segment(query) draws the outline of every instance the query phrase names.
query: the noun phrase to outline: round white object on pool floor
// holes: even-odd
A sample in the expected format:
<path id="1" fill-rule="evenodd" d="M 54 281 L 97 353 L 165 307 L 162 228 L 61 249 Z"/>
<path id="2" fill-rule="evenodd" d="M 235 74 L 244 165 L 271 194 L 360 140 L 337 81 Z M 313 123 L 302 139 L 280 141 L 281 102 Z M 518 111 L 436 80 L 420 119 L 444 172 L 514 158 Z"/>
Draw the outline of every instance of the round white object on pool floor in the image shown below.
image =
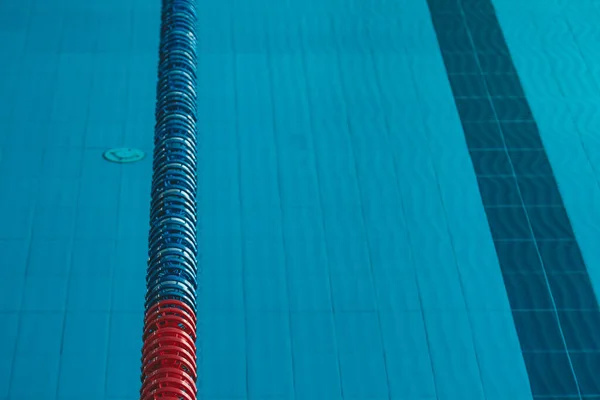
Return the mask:
<path id="1" fill-rule="evenodd" d="M 111 149 L 104 152 L 103 157 L 108 161 L 116 163 L 131 163 L 139 161 L 143 159 L 146 153 L 138 149 L 128 148 L 114 148 L 116 149 Z"/>

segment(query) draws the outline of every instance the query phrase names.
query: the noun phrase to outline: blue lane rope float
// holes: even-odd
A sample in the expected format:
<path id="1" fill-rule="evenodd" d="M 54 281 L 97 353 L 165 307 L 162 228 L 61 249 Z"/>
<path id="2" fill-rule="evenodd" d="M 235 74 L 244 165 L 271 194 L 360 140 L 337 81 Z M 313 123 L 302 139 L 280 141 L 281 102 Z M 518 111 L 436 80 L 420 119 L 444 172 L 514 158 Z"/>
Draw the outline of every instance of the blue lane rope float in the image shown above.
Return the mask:
<path id="1" fill-rule="evenodd" d="M 165 399 L 195 400 L 197 371 L 195 342 L 197 317 L 196 298 L 198 265 L 196 196 L 197 192 L 197 97 L 196 93 L 197 45 L 196 23 L 197 19 L 195 0 L 163 0 L 161 16 L 161 35 L 159 55 L 157 94 L 149 241 L 149 252 L 142 357 L 142 384 L 140 400 Z"/>

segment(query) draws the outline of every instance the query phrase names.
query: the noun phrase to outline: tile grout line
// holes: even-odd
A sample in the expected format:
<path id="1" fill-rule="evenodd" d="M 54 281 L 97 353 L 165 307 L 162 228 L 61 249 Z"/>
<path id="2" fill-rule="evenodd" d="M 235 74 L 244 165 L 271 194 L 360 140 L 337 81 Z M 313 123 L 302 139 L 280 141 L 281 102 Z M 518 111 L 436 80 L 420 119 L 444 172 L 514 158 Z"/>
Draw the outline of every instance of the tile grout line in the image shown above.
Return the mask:
<path id="1" fill-rule="evenodd" d="M 291 399 L 296 399 L 296 377 L 295 370 L 296 363 L 294 351 L 294 344 L 291 305 L 290 298 L 290 280 L 288 245 L 285 236 L 286 213 L 283 206 L 284 197 L 282 194 L 281 158 L 276 117 L 275 97 L 273 79 L 273 56 L 271 50 L 267 49 L 266 53 L 267 73 L 268 77 L 271 117 L 271 123 L 273 132 L 272 139 L 274 147 L 276 162 L 276 177 L 277 191 L 279 199 L 279 210 L 281 218 L 280 229 L 281 239 L 281 243 L 283 251 L 283 266 L 285 269 L 286 290 L 288 306 L 287 314 L 288 330 L 290 345 L 290 359 L 292 372 L 291 377 L 293 390 Z"/>
<path id="2" fill-rule="evenodd" d="M 237 64 L 236 41 L 235 35 L 236 35 L 234 16 L 230 14 L 229 18 L 231 37 L 231 45 L 233 81 L 235 139 L 237 143 L 237 160 L 238 200 L 240 215 L 239 219 L 240 235 L 242 241 L 240 250 L 241 254 L 242 296 L 243 303 L 244 339 L 244 347 L 245 355 L 244 359 L 245 375 L 245 387 L 246 397 L 250 397 L 249 372 L 249 366 L 248 357 L 249 353 L 248 346 L 248 317 L 247 300 L 246 265 L 246 254 L 244 214 L 243 190 L 242 177 L 242 153 L 240 132 L 239 119 L 239 109 L 240 111 L 238 89 L 239 84 L 237 76 L 238 70 Z"/>
<path id="3" fill-rule="evenodd" d="M 322 179 L 320 169 L 322 167 L 317 154 L 315 142 L 315 125 L 313 108 L 314 108 L 310 97 L 311 89 L 307 65 L 305 46 L 302 46 L 301 54 L 304 85 L 308 113 L 309 117 L 310 135 L 311 148 L 313 156 L 313 164 L 315 169 L 315 173 L 320 211 L 320 226 L 323 236 L 326 265 L 328 277 L 329 299 L 331 307 L 333 332 L 338 380 L 341 398 L 344 398 L 344 391 L 342 379 L 342 372 L 341 363 L 338 340 L 338 333 L 336 317 L 337 313 L 334 300 L 333 289 L 333 282 L 331 270 L 331 258 L 329 245 L 330 245 L 326 228 L 324 213 L 325 208 L 323 204 L 322 185 Z M 301 26 L 299 29 L 300 41 L 304 35 Z"/>
<path id="4" fill-rule="evenodd" d="M 409 229 L 405 229 L 406 234 L 406 238 L 409 244 L 410 252 L 410 258 L 414 275 L 415 284 L 417 288 L 418 294 L 419 308 L 418 312 L 421 318 L 423 330 L 425 334 L 428 353 L 428 357 L 431 374 L 434 386 L 435 398 L 439 399 L 438 390 L 438 384 L 436 376 L 436 372 L 433 360 L 431 356 L 431 340 L 426 321 L 423 305 L 423 297 L 417 271 L 417 267 L 412 250 L 413 244 L 413 240 Z M 403 220 L 407 221 L 407 213 L 404 199 L 400 188 L 401 186 L 398 173 L 399 168 L 396 154 L 392 150 L 391 155 L 394 171 L 394 179 L 396 188 L 400 201 L 400 207 Z M 383 97 L 383 93 L 380 73 L 377 67 L 373 50 L 370 50 L 370 56 L 378 91 L 381 97 Z M 391 139 L 390 141 L 391 131 L 389 117 L 384 117 L 385 133 L 385 140 L 391 148 Z"/>
<path id="5" fill-rule="evenodd" d="M 462 272 L 458 260 L 454 236 L 450 228 L 450 223 L 448 217 L 448 213 L 444 199 L 442 194 L 443 192 L 440 182 L 438 169 L 433 161 L 432 155 L 428 160 L 432 169 L 435 180 L 439 203 L 444 217 L 444 228 L 448 235 L 453 260 L 452 260 L 459 282 L 462 301 L 464 305 L 469 328 L 469 334 L 471 341 L 479 378 L 479 385 L 484 398 L 487 398 L 483 377 L 483 373 L 480 356 L 476 346 L 475 334 L 473 327 L 474 326 L 470 308 L 465 297 L 465 284 Z M 412 64 L 410 70 L 413 85 L 418 97 L 422 97 L 419 93 L 416 83 L 417 81 Z M 420 118 L 423 124 L 425 132 L 429 132 L 429 128 L 426 117 L 420 112 Z M 432 153 L 430 135 L 426 133 L 428 149 L 431 155 Z"/>
<path id="6" fill-rule="evenodd" d="M 366 249 L 368 260 L 370 275 L 370 282 L 376 304 L 379 304 L 379 298 L 374 280 L 373 264 L 372 257 L 372 246 L 366 220 L 364 207 L 363 190 L 360 183 L 359 171 L 356 154 L 352 124 L 351 124 L 347 102 L 347 91 L 344 76 L 340 51 L 335 51 L 334 56 L 336 61 L 340 81 L 339 82 L 342 94 L 340 101 L 344 110 L 345 128 L 353 164 L 354 168 L 355 184 L 358 191 L 361 213 L 360 218 L 363 231 L 362 234 L 366 242 Z M 379 308 L 374 311 L 377 317 L 379 332 L 379 339 L 381 343 L 381 348 L 385 369 L 385 374 L 387 398 L 391 400 L 392 398 L 389 370 L 389 364 L 387 355 L 385 351 L 381 315 Z M 333 16 L 329 21 L 332 33 L 336 31 Z"/>

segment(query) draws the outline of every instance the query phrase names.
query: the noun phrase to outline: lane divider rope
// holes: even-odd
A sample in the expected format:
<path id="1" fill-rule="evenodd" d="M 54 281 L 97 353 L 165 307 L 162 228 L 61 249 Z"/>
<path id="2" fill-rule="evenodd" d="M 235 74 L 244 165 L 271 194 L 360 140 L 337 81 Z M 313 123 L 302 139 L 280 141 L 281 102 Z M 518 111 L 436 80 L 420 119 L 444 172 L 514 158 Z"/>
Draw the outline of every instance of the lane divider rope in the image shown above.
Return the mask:
<path id="1" fill-rule="evenodd" d="M 154 145 L 148 258 L 142 356 L 142 385 L 140 393 L 140 400 L 164 399 L 195 400 L 197 395 L 196 334 L 197 315 L 196 300 L 198 265 L 196 196 L 197 192 L 197 96 L 196 92 L 197 46 L 196 23 L 197 25 L 196 0 L 163 0 L 162 5 Z"/>

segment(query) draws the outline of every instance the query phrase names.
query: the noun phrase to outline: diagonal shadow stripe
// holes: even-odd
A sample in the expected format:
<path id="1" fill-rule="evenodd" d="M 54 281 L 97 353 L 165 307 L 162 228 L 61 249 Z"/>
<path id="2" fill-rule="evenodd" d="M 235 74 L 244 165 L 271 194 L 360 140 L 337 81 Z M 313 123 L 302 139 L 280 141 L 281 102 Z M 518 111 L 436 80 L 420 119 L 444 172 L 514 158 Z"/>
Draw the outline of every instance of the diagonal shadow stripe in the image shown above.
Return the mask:
<path id="1" fill-rule="evenodd" d="M 534 398 L 571 398 L 586 399 L 600 395 L 600 375 L 594 372 L 600 369 L 600 309 L 558 188 L 553 172 L 495 12 L 491 0 L 427 0 L 433 23 L 464 132 L 502 272 Z"/>

